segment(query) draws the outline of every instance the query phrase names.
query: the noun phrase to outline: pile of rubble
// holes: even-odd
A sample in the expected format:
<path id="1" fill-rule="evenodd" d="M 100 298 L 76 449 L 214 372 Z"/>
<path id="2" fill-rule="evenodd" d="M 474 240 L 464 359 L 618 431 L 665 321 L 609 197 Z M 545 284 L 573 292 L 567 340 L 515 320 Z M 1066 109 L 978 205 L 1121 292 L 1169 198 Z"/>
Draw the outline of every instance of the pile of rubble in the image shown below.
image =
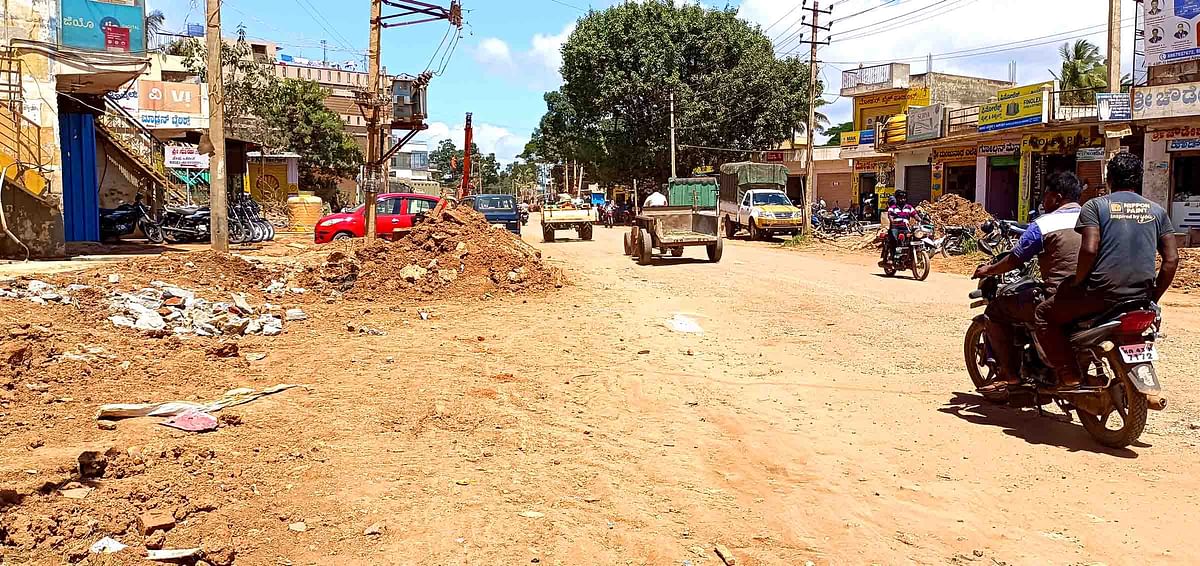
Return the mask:
<path id="1" fill-rule="evenodd" d="M 1180 261 L 1173 287 L 1187 291 L 1200 289 L 1200 249 L 1194 248 L 1184 248 L 1179 250 L 1180 257 Z"/>
<path id="2" fill-rule="evenodd" d="M 256 308 L 250 305 L 243 294 L 233 293 L 229 302 L 211 301 L 196 297 L 193 291 L 171 286 L 162 282 L 154 282 L 151 287 L 132 293 L 115 292 L 108 299 L 111 315 L 108 320 L 118 327 L 130 328 L 149 333 L 172 333 L 176 335 L 194 335 L 207 337 L 253 335 L 275 336 L 282 332 L 284 321 L 304 320 L 307 316 L 301 309 L 290 309 L 278 315 L 279 307 L 267 303 Z"/>
<path id="3" fill-rule="evenodd" d="M 539 251 L 506 230 L 492 227 L 483 215 L 465 207 L 447 210 L 419 225 L 395 242 L 353 242 L 348 248 L 325 255 L 318 264 L 307 268 L 298 276 L 298 282 L 305 287 L 334 293 L 354 293 L 370 295 L 393 293 L 430 296 L 475 295 L 498 290 L 521 292 L 563 286 L 562 272 L 542 262 Z"/>
<path id="4" fill-rule="evenodd" d="M 932 220 L 938 235 L 943 235 L 945 226 L 960 226 L 977 228 L 985 222 L 992 220 L 992 216 L 987 212 L 981 204 L 968 200 L 956 194 L 945 194 L 935 202 L 924 201 L 917 208 Z"/>
<path id="5" fill-rule="evenodd" d="M 12 299 L 27 300 L 38 305 L 57 304 L 72 304 L 72 294 L 88 288 L 86 285 L 74 284 L 60 287 L 38 280 L 32 280 L 22 281 L 10 278 L 8 279 L 0 279 L 0 299 Z"/>

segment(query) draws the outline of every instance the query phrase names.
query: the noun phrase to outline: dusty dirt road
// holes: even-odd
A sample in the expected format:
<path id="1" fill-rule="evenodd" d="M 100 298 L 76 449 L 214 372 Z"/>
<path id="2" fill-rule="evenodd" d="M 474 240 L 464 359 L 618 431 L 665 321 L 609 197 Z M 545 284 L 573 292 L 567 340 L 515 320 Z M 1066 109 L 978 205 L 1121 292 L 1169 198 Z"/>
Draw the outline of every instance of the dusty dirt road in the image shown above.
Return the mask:
<path id="1" fill-rule="evenodd" d="M 879 277 L 869 258 L 798 252 L 758 243 L 728 242 L 721 264 L 703 263 L 701 249 L 642 268 L 620 254 L 620 230 L 597 229 L 595 242 L 537 243 L 550 263 L 563 267 L 573 284 L 545 295 L 480 297 L 469 301 L 309 304 L 310 318 L 275 338 L 244 339 L 241 350 L 269 353 L 262 361 L 207 359 L 202 347 L 106 342 L 119 358 L 135 361 L 129 376 L 67 397 L 68 385 L 56 381 L 41 408 L 8 404 L 0 417 L 0 479 L 7 486 L 56 480 L 81 449 L 116 446 L 139 455 L 137 473 L 98 482 L 90 499 L 66 501 L 52 493 L 12 491 L 0 508 L 28 527 L 16 547 L 12 531 L 0 554 L 11 563 L 92 560 L 78 550 L 150 509 L 175 509 L 179 524 L 166 534 L 166 548 L 203 546 L 217 564 L 350 564 L 721 564 L 712 547 L 722 543 L 744 564 L 1196 564 L 1200 553 L 1189 537 L 1200 530 L 1198 495 L 1200 371 L 1200 302 L 1190 295 L 1169 295 L 1160 369 L 1172 405 L 1151 418 L 1141 446 L 1119 451 L 1102 449 L 1076 424 L 991 405 L 972 393 L 962 362 L 962 334 L 969 322 L 966 277 L 934 273 L 925 283 Z M 218 395 L 227 388 L 291 381 L 310 385 L 236 408 L 243 424 L 192 436 L 142 419 L 122 421 L 116 431 L 98 431 L 91 420 L 97 403 Z M 26 312 L 0 311 L 0 323 L 61 319 L 67 306 Z M 676 312 L 694 317 L 704 334 L 675 333 L 663 323 Z M 386 337 L 347 332 L 347 322 L 387 330 Z M 106 341 L 103 330 L 61 339 Z"/>

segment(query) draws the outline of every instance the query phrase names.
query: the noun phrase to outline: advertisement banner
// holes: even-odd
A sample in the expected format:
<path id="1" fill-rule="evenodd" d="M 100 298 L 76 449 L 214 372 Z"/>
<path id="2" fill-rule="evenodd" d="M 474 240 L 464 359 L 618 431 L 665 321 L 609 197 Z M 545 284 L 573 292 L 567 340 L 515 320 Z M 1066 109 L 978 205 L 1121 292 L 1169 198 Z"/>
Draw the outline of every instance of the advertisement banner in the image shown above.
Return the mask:
<path id="1" fill-rule="evenodd" d="M 1131 98 L 1129 93 L 1095 93 L 1099 121 L 1104 122 L 1112 121 L 1119 122 L 1124 122 L 1132 119 Z"/>
<path id="2" fill-rule="evenodd" d="M 139 105 L 141 110 L 190 114 L 201 114 L 201 86 L 197 84 L 141 80 L 139 84 Z"/>
<path id="3" fill-rule="evenodd" d="M 998 102 L 984 104 L 979 107 L 978 132 L 988 132 L 1042 123 L 1047 122 L 1048 106 L 1044 89 L 1048 85 L 1053 89 L 1053 83 L 1041 83 L 1009 89 L 1001 90 L 997 93 Z"/>
<path id="4" fill-rule="evenodd" d="M 196 147 L 186 146 L 165 146 L 164 149 L 165 166 L 169 168 L 188 169 L 209 169 L 209 156 L 200 153 Z"/>
<path id="5" fill-rule="evenodd" d="M 1200 21 L 1200 0 L 1144 0 L 1142 4 L 1144 12 L 1144 32 L 1145 60 L 1148 65 L 1156 65 L 1200 58 L 1200 40 L 1198 36 Z"/>
<path id="6" fill-rule="evenodd" d="M 930 140 L 942 137 L 944 133 L 945 114 L 944 105 L 939 104 L 918 108 L 910 107 L 907 112 L 906 126 L 907 130 L 906 141 L 913 142 Z"/>
<path id="7" fill-rule="evenodd" d="M 977 155 L 986 157 L 1013 156 L 1018 154 L 1021 149 L 1021 141 L 1017 140 L 978 144 Z"/>
<path id="8" fill-rule="evenodd" d="M 1162 130 L 1150 131 L 1149 133 L 1151 140 L 1155 142 L 1163 140 L 1191 138 L 1200 138 L 1200 126 L 1180 126 Z"/>
<path id="9" fill-rule="evenodd" d="M 1077 162 L 1099 161 L 1103 161 L 1105 153 L 1105 148 L 1101 147 L 1095 148 L 1081 148 L 1077 150 L 1076 157 Z"/>
<path id="10" fill-rule="evenodd" d="M 859 145 L 874 145 L 876 134 L 874 129 L 858 131 L 858 141 Z"/>
<path id="11" fill-rule="evenodd" d="M 848 147 L 857 147 L 860 142 L 859 131 L 852 131 L 850 132 L 844 132 L 840 134 L 840 146 L 845 148 Z"/>
<path id="12" fill-rule="evenodd" d="M 1132 116 L 1134 120 L 1200 115 L 1200 101 L 1198 95 L 1200 91 L 1200 83 L 1183 83 L 1169 85 L 1137 87 L 1132 92 Z"/>
<path id="13" fill-rule="evenodd" d="M 114 1 L 90 0 L 61 0 L 60 9 L 59 43 L 64 46 L 95 51 L 126 52 L 137 54 L 146 53 L 145 11 L 143 0 Z"/>
<path id="14" fill-rule="evenodd" d="M 1200 150 L 1200 138 L 1194 138 L 1190 139 L 1174 139 L 1169 141 L 1167 145 L 1167 151 L 1172 152 Z"/>
<path id="15" fill-rule="evenodd" d="M 931 157 L 934 162 L 961 161 L 974 161 L 977 156 L 977 150 L 976 146 L 963 146 L 959 147 L 936 148 L 931 151 Z"/>

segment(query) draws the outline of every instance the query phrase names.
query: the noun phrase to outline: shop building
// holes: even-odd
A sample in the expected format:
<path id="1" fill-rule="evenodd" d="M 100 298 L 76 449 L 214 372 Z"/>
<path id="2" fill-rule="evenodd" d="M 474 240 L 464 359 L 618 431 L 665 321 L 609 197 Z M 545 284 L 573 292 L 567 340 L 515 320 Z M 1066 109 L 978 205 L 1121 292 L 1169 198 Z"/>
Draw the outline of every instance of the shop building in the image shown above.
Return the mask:
<path id="1" fill-rule="evenodd" d="M 1078 175 L 1085 184 L 1085 199 L 1100 193 L 1103 188 L 1102 167 L 1105 135 L 1126 136 L 1129 126 L 1108 127 L 1099 120 L 1096 106 L 1067 106 L 1058 104 L 1061 95 L 1053 81 L 1001 89 L 994 93 L 991 102 L 954 109 L 937 107 L 911 108 L 878 127 L 876 150 L 892 154 L 897 164 L 896 187 L 908 191 L 910 201 L 935 200 L 950 192 L 981 204 L 996 217 L 1026 221 L 1040 202 L 1047 179 L 1056 172 L 1069 171 Z"/>
<path id="2" fill-rule="evenodd" d="M 1150 66 L 1147 86 L 1135 88 L 1132 93 L 1131 112 L 1135 126 L 1145 130 L 1141 138 L 1144 149 L 1144 172 L 1143 195 L 1167 208 L 1175 228 L 1180 231 L 1200 229 L 1200 99 L 1200 61 L 1192 60 L 1178 63 Z"/>
<path id="3" fill-rule="evenodd" d="M 922 124 L 934 114 L 982 104 L 995 96 L 996 90 L 1013 86 L 1007 81 L 930 72 L 910 75 L 908 65 L 893 63 L 843 71 L 841 95 L 854 98 L 853 119 L 855 131 L 841 135 L 842 157 L 853 160 L 852 192 L 857 203 L 868 199 L 880 207 L 898 187 L 907 186 L 911 201 L 926 200 L 934 194 L 936 186 L 944 188 L 948 182 L 954 190 L 966 194 L 974 191 L 977 175 L 971 168 L 977 165 L 963 153 L 943 162 L 935 162 L 931 148 L 924 147 L 921 151 L 897 153 L 877 150 L 879 138 L 890 133 L 892 139 L 905 138 L 907 122 L 895 117 L 907 118 L 909 111 L 916 111 L 914 122 Z"/>

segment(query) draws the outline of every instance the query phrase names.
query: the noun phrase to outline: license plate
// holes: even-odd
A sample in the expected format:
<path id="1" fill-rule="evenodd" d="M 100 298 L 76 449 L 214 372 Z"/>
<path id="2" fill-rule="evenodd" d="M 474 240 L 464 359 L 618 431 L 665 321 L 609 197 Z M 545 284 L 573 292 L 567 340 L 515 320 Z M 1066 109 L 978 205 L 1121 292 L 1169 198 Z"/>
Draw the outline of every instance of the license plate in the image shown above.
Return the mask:
<path id="1" fill-rule="evenodd" d="M 1158 361 L 1158 355 L 1153 343 L 1142 343 L 1144 344 L 1123 345 L 1119 347 L 1120 352 L 1123 359 L 1126 363 L 1140 363 Z"/>

